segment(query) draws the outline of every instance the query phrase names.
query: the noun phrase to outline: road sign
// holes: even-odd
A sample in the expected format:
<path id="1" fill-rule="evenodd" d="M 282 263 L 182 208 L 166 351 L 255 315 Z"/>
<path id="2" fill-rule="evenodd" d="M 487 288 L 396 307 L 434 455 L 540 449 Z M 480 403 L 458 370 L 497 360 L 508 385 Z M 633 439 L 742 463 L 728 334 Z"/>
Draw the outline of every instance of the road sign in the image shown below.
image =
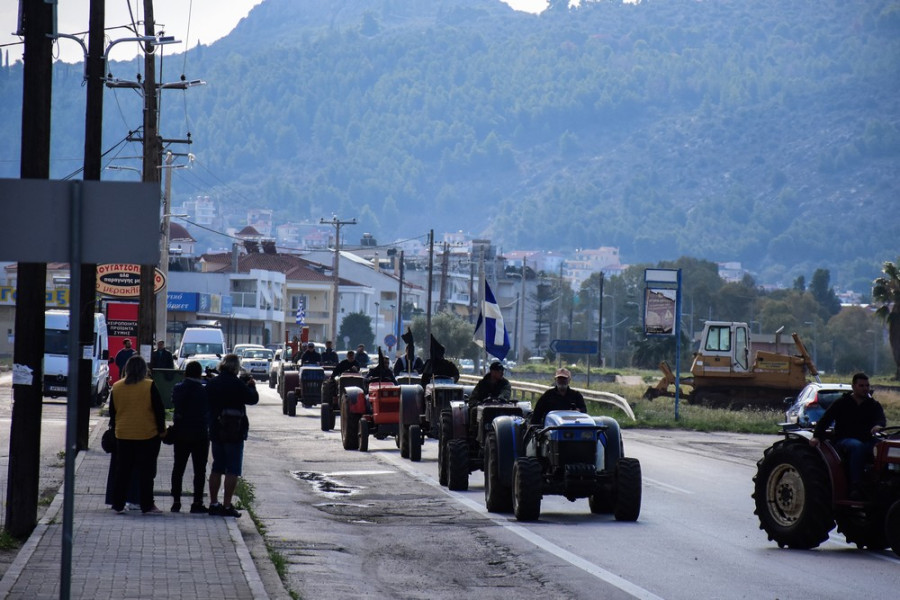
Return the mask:
<path id="1" fill-rule="evenodd" d="M 384 338 L 384 344 L 389 348 L 393 348 L 397 343 L 397 338 L 392 334 L 387 334 Z"/>
<path id="2" fill-rule="evenodd" d="M 598 351 L 598 344 L 596 340 L 558 340 L 551 340 L 550 349 L 554 352 L 568 354 L 596 354 Z"/>

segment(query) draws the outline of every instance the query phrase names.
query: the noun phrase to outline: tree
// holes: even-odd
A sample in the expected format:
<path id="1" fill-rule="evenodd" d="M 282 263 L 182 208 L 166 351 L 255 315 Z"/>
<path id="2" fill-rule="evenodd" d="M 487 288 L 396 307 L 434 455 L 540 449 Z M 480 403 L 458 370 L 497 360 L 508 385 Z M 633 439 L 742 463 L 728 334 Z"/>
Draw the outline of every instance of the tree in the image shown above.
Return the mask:
<path id="1" fill-rule="evenodd" d="M 831 317 L 839 313 L 841 308 L 840 302 L 830 284 L 830 273 L 828 269 L 817 269 L 814 273 L 809 289 L 810 292 L 819 304 L 827 311 Z"/>
<path id="2" fill-rule="evenodd" d="M 874 314 L 887 325 L 889 341 L 896 366 L 894 378 L 900 380 L 900 270 L 896 264 L 886 260 L 882 269 L 884 275 L 873 282 L 872 297 L 874 302 L 881 305 Z"/>
<path id="3" fill-rule="evenodd" d="M 372 318 L 361 312 L 348 314 L 342 321 L 338 335 L 338 339 L 342 341 L 345 337 L 350 338 L 346 348 L 354 348 L 360 344 L 364 344 L 369 348 L 374 348 L 374 333 L 372 327 Z"/>
<path id="4" fill-rule="evenodd" d="M 450 312 L 439 312 L 432 319 L 431 326 L 432 334 L 445 349 L 446 357 L 451 358 L 476 358 L 480 349 L 473 342 L 474 326 L 465 319 Z M 417 316 L 410 325 L 417 351 L 423 357 L 428 356 L 428 345 L 431 341 L 427 339 L 425 317 Z"/>

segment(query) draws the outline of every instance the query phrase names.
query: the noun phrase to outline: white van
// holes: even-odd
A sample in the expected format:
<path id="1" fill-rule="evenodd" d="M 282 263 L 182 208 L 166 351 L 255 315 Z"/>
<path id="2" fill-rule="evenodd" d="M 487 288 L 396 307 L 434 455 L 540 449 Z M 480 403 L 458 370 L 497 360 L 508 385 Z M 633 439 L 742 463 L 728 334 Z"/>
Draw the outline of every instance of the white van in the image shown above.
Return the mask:
<path id="1" fill-rule="evenodd" d="M 68 343 L 70 316 L 68 310 L 51 309 L 45 312 L 45 351 L 43 363 L 43 396 L 53 398 L 66 397 L 68 392 Z M 109 365 L 108 334 L 105 316 L 101 313 L 94 313 L 93 344 L 91 348 L 91 406 L 99 406 L 109 397 Z"/>
<path id="2" fill-rule="evenodd" d="M 177 367 L 182 368 L 190 356 L 201 354 L 212 354 L 222 356 L 226 354 L 225 338 L 221 329 L 209 327 L 188 327 L 184 331 L 178 350 L 175 354 Z"/>

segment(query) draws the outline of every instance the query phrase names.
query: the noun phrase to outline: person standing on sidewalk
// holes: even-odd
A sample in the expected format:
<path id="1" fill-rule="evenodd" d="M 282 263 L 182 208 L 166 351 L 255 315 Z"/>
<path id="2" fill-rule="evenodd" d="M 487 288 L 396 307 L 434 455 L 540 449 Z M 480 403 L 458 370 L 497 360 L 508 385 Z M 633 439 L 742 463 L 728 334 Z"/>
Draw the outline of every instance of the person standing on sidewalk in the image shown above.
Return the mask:
<path id="1" fill-rule="evenodd" d="M 165 419 L 163 402 L 156 386 L 148 376 L 148 365 L 140 355 L 135 354 L 128 359 L 123 370 L 124 378 L 115 383 L 111 392 L 109 405 L 110 419 L 115 427 L 117 462 L 112 508 L 120 515 L 124 512 L 127 492 L 132 473 L 136 472 L 139 480 L 141 509 L 144 514 L 157 514 L 161 512 L 154 503 L 153 488 L 161 439 L 165 434 Z"/>
<path id="2" fill-rule="evenodd" d="M 150 367 L 151 371 L 154 369 L 175 369 L 174 357 L 170 351 L 166 349 L 164 340 L 159 340 L 157 343 L 157 349 L 151 353 Z"/>
<path id="3" fill-rule="evenodd" d="M 210 504 L 208 513 L 213 516 L 225 516 L 240 517 L 241 513 L 233 507 L 232 502 L 238 479 L 242 474 L 243 447 L 249 431 L 249 422 L 246 416 L 246 406 L 258 404 L 259 398 L 254 379 L 248 377 L 244 380 L 238 378 L 240 367 L 240 358 L 233 354 L 226 354 L 219 367 L 219 375 L 206 384 L 210 410 L 209 417 L 210 437 L 213 461 L 209 481 Z M 240 418 L 239 439 L 230 437 L 228 421 L 234 414 Z M 224 494 L 222 505 L 218 501 L 219 491 L 222 484 L 224 474 Z"/>
<path id="4" fill-rule="evenodd" d="M 135 350 L 133 349 L 131 339 L 127 338 L 123 342 L 123 348 L 118 351 L 115 357 L 114 361 L 118 369 L 118 377 L 121 378 L 124 376 L 124 369 L 128 359 L 135 354 Z"/>
<path id="5" fill-rule="evenodd" d="M 176 438 L 174 442 L 174 462 L 171 477 L 171 486 L 173 501 L 171 512 L 179 512 L 181 508 L 181 498 L 183 478 L 189 457 L 192 459 L 193 475 L 193 500 L 189 513 L 196 514 L 208 513 L 208 509 L 203 504 L 203 497 L 206 480 L 206 468 L 209 452 L 209 412 L 207 392 L 202 380 L 203 371 L 200 362 L 190 360 L 185 367 L 185 379 L 174 387 L 172 397 L 174 409 L 173 428 Z"/>

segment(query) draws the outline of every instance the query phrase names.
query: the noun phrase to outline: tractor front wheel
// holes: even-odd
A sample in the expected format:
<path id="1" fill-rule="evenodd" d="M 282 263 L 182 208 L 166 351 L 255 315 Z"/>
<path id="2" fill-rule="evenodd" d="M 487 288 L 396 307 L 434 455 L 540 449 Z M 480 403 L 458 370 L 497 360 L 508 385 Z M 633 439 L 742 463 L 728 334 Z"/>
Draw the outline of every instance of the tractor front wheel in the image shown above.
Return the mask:
<path id="1" fill-rule="evenodd" d="M 522 521 L 536 521 L 539 517 L 542 497 L 541 482 L 541 463 L 534 457 L 523 457 L 517 459 L 513 467 L 513 488 L 512 493 L 513 511 L 517 520 Z"/>
<path id="2" fill-rule="evenodd" d="M 770 540 L 774 541 L 781 547 L 808 549 L 816 547 L 828 538 L 829 533 L 835 524 L 831 508 L 831 486 L 827 468 L 818 451 L 803 441 L 793 441 L 783 440 L 776 443 L 765 451 L 764 457 L 758 461 L 754 484 L 755 513 L 759 519 L 761 529 L 765 530 Z"/>
<path id="3" fill-rule="evenodd" d="M 896 555 L 900 556 L 900 501 L 896 501 L 889 509 L 885 520 L 885 530 L 886 538 L 892 549 Z"/>
<path id="4" fill-rule="evenodd" d="M 468 445 L 466 441 L 462 439 L 452 439 L 449 443 L 446 449 L 448 464 L 448 489 L 456 491 L 466 491 L 468 488 L 468 477 L 469 473 L 468 464 Z"/>
<path id="5" fill-rule="evenodd" d="M 368 452 L 369 432 L 369 422 L 365 419 L 360 419 L 358 427 L 358 450 L 361 452 Z"/>
<path id="6" fill-rule="evenodd" d="M 359 446 L 359 430 L 360 415 L 351 413 L 349 409 L 349 402 L 345 396 L 341 402 L 341 433 L 343 448 L 346 450 L 357 450 Z"/>
<path id="7" fill-rule="evenodd" d="M 287 393 L 287 412 L 288 416 L 296 416 L 296 411 L 297 401 L 296 394 L 293 390 Z"/>
<path id="8" fill-rule="evenodd" d="M 408 428 L 407 438 L 408 436 L 409 455 L 409 459 L 414 462 L 421 462 L 422 445 L 421 429 L 419 425 L 413 425 Z"/>
<path id="9" fill-rule="evenodd" d="M 320 412 L 321 430 L 324 431 L 328 431 L 332 430 L 334 426 L 333 419 L 333 412 L 330 403 L 322 403 Z"/>
<path id="10" fill-rule="evenodd" d="M 498 450 L 496 433 L 491 431 L 488 435 L 485 445 L 484 472 L 484 483 L 486 508 L 490 512 L 512 512 L 512 493 L 509 487 L 501 484 L 499 479 Z"/>
<path id="11" fill-rule="evenodd" d="M 440 485 L 444 486 L 448 485 L 449 470 L 448 465 L 448 447 L 449 441 L 452 435 L 452 423 L 451 416 L 448 412 L 447 414 L 441 414 L 440 427 L 438 457 L 439 481 Z"/>
<path id="12" fill-rule="evenodd" d="M 616 470 L 616 486 L 615 501 L 613 513 L 616 520 L 621 521 L 636 521 L 640 513 L 642 494 L 642 479 L 640 462 L 635 458 L 621 458 L 617 461 Z"/>

